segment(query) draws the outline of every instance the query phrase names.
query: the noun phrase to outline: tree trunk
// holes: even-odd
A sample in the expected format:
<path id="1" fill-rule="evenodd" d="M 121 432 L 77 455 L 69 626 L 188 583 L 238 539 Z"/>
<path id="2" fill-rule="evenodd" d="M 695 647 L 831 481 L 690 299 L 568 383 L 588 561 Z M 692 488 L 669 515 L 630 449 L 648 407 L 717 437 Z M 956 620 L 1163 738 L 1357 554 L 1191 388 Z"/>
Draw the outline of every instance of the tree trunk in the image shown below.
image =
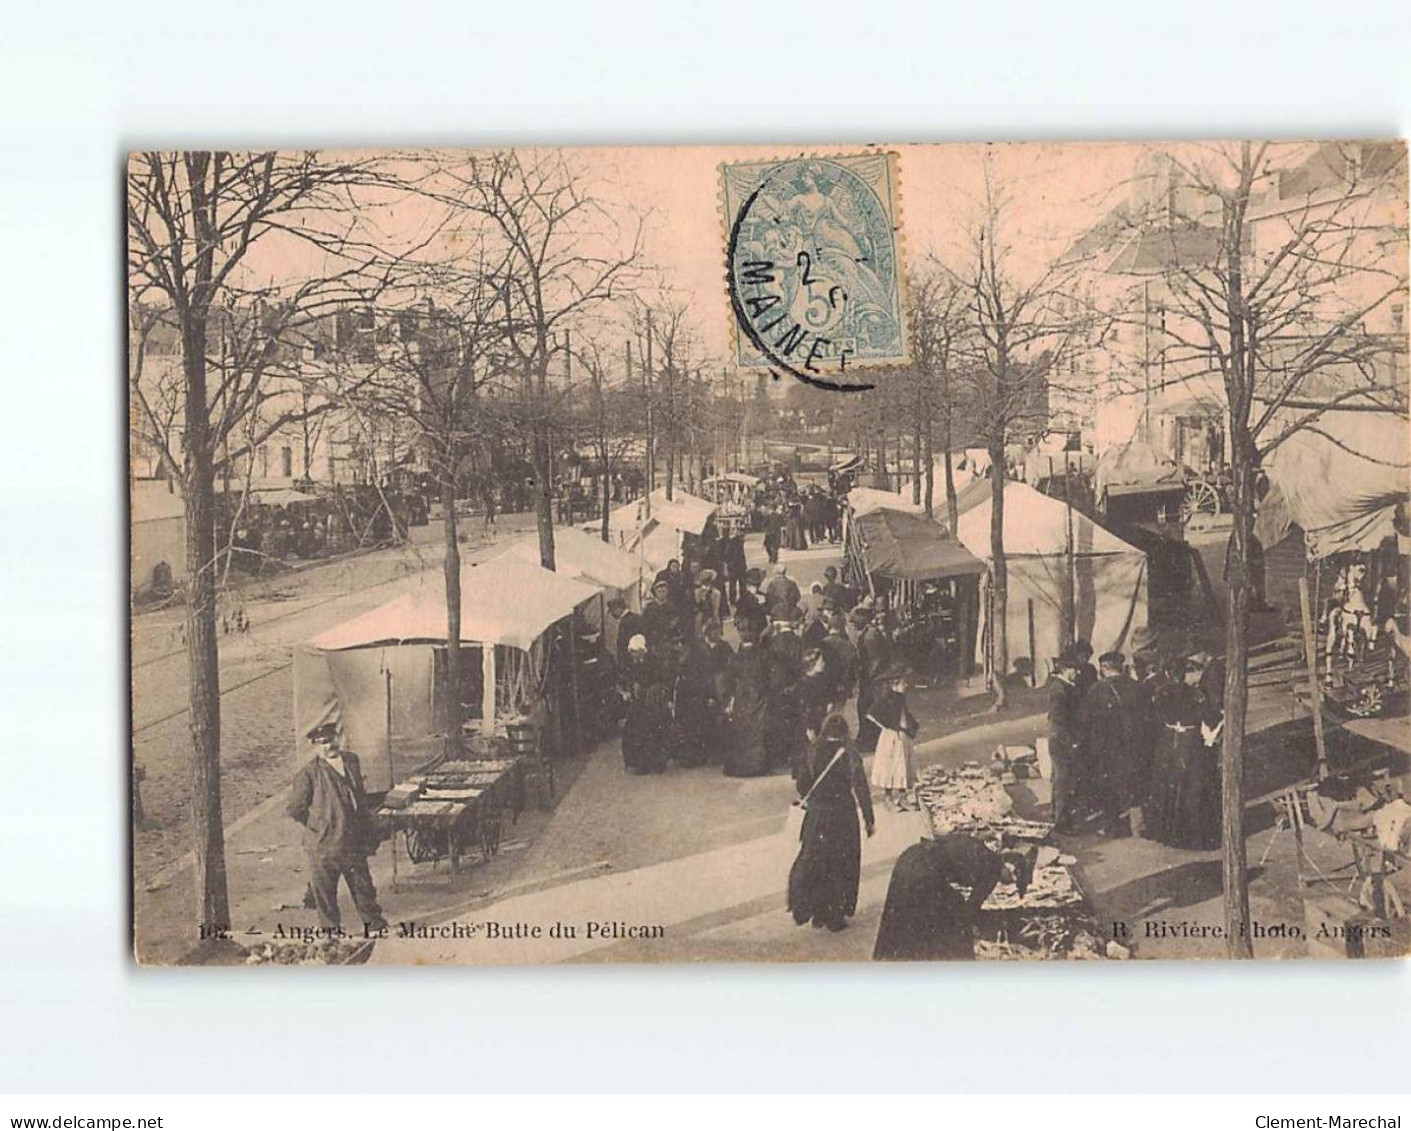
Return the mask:
<path id="1" fill-rule="evenodd" d="M 934 472 L 934 426 L 929 411 L 924 415 L 923 426 L 923 446 L 922 457 L 925 465 L 924 496 L 924 506 L 927 517 L 934 518 L 935 477 Z"/>
<path id="2" fill-rule="evenodd" d="M 912 501 L 914 505 L 919 505 L 922 501 L 921 463 L 922 441 L 922 427 L 921 414 L 918 410 L 912 433 L 911 453 L 913 469 L 912 480 Z"/>
<path id="3" fill-rule="evenodd" d="M 448 467 L 442 470 L 441 494 L 445 548 L 444 564 L 447 628 L 445 658 L 447 749 L 453 757 L 460 752 L 462 719 L 460 630 L 461 616 L 460 559 L 455 501 L 455 459 L 448 457 Z"/>
<path id="4" fill-rule="evenodd" d="M 537 346 L 537 360 L 527 380 L 529 386 L 525 390 L 532 414 L 530 455 L 534 478 L 534 507 L 542 568 L 555 571 L 555 557 L 553 511 L 553 493 L 554 489 L 549 420 L 548 372 L 551 356 L 546 335 L 541 334 Z"/>
<path id="5" fill-rule="evenodd" d="M 951 424 L 948 413 L 943 426 L 944 462 L 944 483 L 949 525 L 952 537 L 958 537 L 958 501 L 955 488 L 954 475 L 951 452 L 952 440 Z"/>
<path id="6" fill-rule="evenodd" d="M 1227 607 L 1223 736 L 1221 755 L 1222 813 L 1221 817 L 1223 886 L 1227 955 L 1232 958 L 1252 958 L 1246 844 L 1244 832 L 1244 739 L 1248 693 L 1247 683 L 1249 596 L 1249 548 L 1253 517 L 1253 444 L 1245 429 L 1237 426 L 1233 434 L 1232 497 L 1234 523 Z"/>
<path id="7" fill-rule="evenodd" d="M 537 411 L 533 431 L 533 463 L 535 479 L 535 490 L 534 505 L 540 550 L 541 566 L 551 571 L 555 569 L 555 552 L 553 528 L 553 485 L 549 462 L 549 446 L 546 423 Z"/>
<path id="8" fill-rule="evenodd" d="M 187 450 L 185 483 L 188 685 L 189 723 L 192 747 L 192 804 L 197 891 L 200 902 L 198 922 L 206 938 L 229 929 L 230 922 L 221 797 L 220 750 L 220 676 L 216 621 L 214 477 L 207 398 L 205 352 L 205 314 L 188 311 L 183 336 L 183 365 L 186 387 L 184 442 Z"/>
<path id="9" fill-rule="evenodd" d="M 601 539 L 606 543 L 610 543 L 610 528 L 609 515 L 612 499 L 612 487 L 610 469 L 604 453 L 605 445 L 600 451 L 600 466 L 603 470 L 602 477 L 602 504 L 601 527 Z"/>
<path id="10" fill-rule="evenodd" d="M 990 529 L 992 608 L 991 635 L 992 668 L 994 675 L 994 709 L 1002 708 L 1006 702 L 1005 678 L 1009 667 L 1007 632 L 1007 564 L 1005 556 L 1003 532 L 1004 511 L 1005 455 L 1004 428 L 998 428 L 998 439 L 991 439 L 989 446 L 992 486 L 992 512 Z"/>

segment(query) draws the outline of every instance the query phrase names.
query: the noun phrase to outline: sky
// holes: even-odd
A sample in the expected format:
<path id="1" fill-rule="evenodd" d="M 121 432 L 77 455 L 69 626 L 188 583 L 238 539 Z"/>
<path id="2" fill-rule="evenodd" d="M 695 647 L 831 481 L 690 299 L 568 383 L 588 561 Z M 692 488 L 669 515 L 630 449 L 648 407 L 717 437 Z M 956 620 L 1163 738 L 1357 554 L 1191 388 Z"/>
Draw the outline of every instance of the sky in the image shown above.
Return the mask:
<path id="1" fill-rule="evenodd" d="M 859 147 L 717 146 L 566 149 L 588 190 L 605 205 L 603 228 L 589 236 L 602 250 L 628 242 L 639 220 L 642 226 L 642 256 L 676 298 L 688 302 L 692 328 L 702 344 L 707 365 L 718 366 L 729 361 L 732 318 L 725 285 L 726 225 L 721 202 L 721 163 L 743 160 L 782 159 L 808 154 L 846 154 L 879 147 L 896 153 L 902 253 L 910 271 L 922 268 L 931 256 L 957 269 L 965 266 L 968 235 L 982 214 L 986 162 L 1008 202 L 1001 234 L 1010 249 L 1010 266 L 1017 278 L 1036 275 L 1120 198 L 1147 145 L 1115 143 L 1008 143 Z M 439 207 L 417 199 L 383 200 L 363 216 L 395 244 L 417 242 L 435 227 Z M 305 277 L 327 263 L 324 254 L 286 241 L 270 240 L 249 255 L 250 273 L 258 280 Z"/>

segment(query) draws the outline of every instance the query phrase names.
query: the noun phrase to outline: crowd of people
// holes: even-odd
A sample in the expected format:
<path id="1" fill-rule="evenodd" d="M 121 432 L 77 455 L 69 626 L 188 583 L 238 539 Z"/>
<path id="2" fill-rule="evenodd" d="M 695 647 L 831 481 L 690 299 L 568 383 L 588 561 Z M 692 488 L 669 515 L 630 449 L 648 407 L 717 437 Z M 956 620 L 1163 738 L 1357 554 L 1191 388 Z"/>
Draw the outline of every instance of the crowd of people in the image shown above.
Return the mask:
<path id="1" fill-rule="evenodd" d="M 1139 835 L 1175 848 L 1212 850 L 1220 844 L 1220 745 L 1223 728 L 1224 663 L 1202 651 L 1189 656 L 1139 653 L 1129 661 L 1119 652 L 1104 653 L 1093 667 L 1091 646 L 1082 640 L 1057 659 L 1048 697 L 1049 748 L 1052 761 L 1052 800 L 1054 821 L 1060 834 L 1091 830 L 1102 836 Z"/>
<path id="2" fill-rule="evenodd" d="M 752 776 L 787 771 L 802 779 L 810 743 L 821 734 L 823 721 L 857 696 L 860 734 L 867 750 L 875 747 L 880 728 L 868 719 L 871 703 L 902 675 L 891 663 L 891 642 L 875 622 L 873 605 L 842 585 L 833 566 L 804 593 L 783 564 L 737 573 L 726 550 L 724 575 L 711 565 L 707 551 L 694 560 L 672 561 L 653 580 L 650 596 L 637 613 L 620 598 L 609 603 L 608 648 L 616 666 L 618 691 L 622 700 L 623 758 L 629 773 L 659 773 L 673 763 L 684 766 L 719 764 L 727 776 Z"/>
<path id="3" fill-rule="evenodd" d="M 843 501 L 835 490 L 825 490 L 816 483 L 801 489 L 791 476 L 784 474 L 770 481 L 762 482 L 756 487 L 754 501 L 754 525 L 764 533 L 764 546 L 770 563 L 778 563 L 780 549 L 801 550 L 822 544 L 838 544 L 842 538 Z"/>

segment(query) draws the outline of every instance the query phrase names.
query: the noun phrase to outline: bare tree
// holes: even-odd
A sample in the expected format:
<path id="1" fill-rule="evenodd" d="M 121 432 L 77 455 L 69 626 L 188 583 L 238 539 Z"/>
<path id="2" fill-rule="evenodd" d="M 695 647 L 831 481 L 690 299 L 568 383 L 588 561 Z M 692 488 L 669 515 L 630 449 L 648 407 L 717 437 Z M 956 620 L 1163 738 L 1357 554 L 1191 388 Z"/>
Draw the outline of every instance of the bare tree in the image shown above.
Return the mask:
<path id="1" fill-rule="evenodd" d="M 955 273 L 966 294 L 965 386 L 951 402 L 963 401 L 984 409 L 973 414 L 989 454 L 992 491 L 990 542 L 991 613 L 989 621 L 996 710 L 1005 704 L 1009 656 L 1006 621 L 1008 580 L 1004 543 L 1004 490 L 1008 444 L 1043 433 L 1048 426 L 1048 394 L 1058 361 L 1084 339 L 1083 319 L 1071 317 L 1066 299 L 1073 282 L 1073 270 L 1056 263 L 1026 279 L 1015 269 L 1006 224 L 1009 200 L 987 163 L 982 215 L 972 231 L 965 268 Z"/>
<path id="2" fill-rule="evenodd" d="M 643 401 L 630 387 L 627 379 L 617 385 L 612 382 L 604 353 L 596 341 L 588 340 L 577 350 L 576 355 L 588 376 L 586 406 L 583 427 L 593 451 L 601 481 L 601 537 L 604 542 L 610 542 L 610 519 L 613 477 L 623 465 L 641 430 Z"/>
<path id="3" fill-rule="evenodd" d="M 503 264 L 494 279 L 503 309 L 506 365 L 517 374 L 529 427 L 541 562 L 545 568 L 554 569 L 550 417 L 551 407 L 550 374 L 559 336 L 627 289 L 632 282 L 641 240 L 640 222 L 622 234 L 617 219 L 587 187 L 586 178 L 561 151 L 504 150 L 448 163 L 439 180 L 445 183 L 444 198 L 478 222 L 485 221 L 491 256 Z"/>
<path id="4" fill-rule="evenodd" d="M 948 525 L 952 535 L 958 526 L 958 508 L 952 456 L 956 424 L 960 414 L 952 370 L 961 352 L 961 339 L 966 329 L 967 293 L 953 274 L 936 267 L 911 282 L 911 339 L 919 381 L 918 418 L 923 431 L 922 458 L 925 464 L 924 504 L 927 515 L 934 516 L 934 426 L 939 419 Z"/>
<path id="5" fill-rule="evenodd" d="M 1404 380 L 1391 361 L 1405 350 L 1404 333 L 1376 332 L 1368 326 L 1406 294 L 1405 148 L 1399 143 L 1377 146 L 1329 145 L 1310 153 L 1306 147 L 1244 142 L 1202 150 L 1192 159 L 1174 159 L 1194 193 L 1168 226 L 1167 285 L 1176 316 L 1166 320 L 1167 349 L 1175 364 L 1199 362 L 1218 372 L 1226 404 L 1233 522 L 1226 618 L 1226 675 L 1221 763 L 1224 906 L 1228 955 L 1252 958 L 1244 817 L 1244 735 L 1246 719 L 1251 537 L 1256 504 L 1256 480 L 1262 464 L 1281 444 L 1300 431 L 1315 430 L 1329 411 L 1375 408 L 1406 412 Z M 1187 233 L 1199 229 L 1212 236 L 1193 255 Z"/>
<path id="6" fill-rule="evenodd" d="M 216 615 L 214 482 L 219 460 L 244 458 L 280 429 L 300 418 L 298 402 L 276 412 L 232 450 L 228 442 L 281 375 L 289 376 L 288 335 L 329 303 L 343 301 L 362 288 L 366 249 L 352 194 L 364 186 L 386 186 L 390 181 L 370 159 L 334 161 L 313 153 L 143 152 L 130 156 L 126 179 L 127 258 L 131 309 L 149 303 L 161 305 L 178 333 L 183 406 L 179 456 L 167 432 L 158 451 L 163 464 L 181 486 L 185 505 L 190 729 L 199 923 L 207 935 L 228 929 L 229 913 L 220 794 L 220 699 Z M 289 281 L 284 288 L 258 287 L 248 266 L 253 250 L 280 241 L 321 250 L 334 265 L 319 277 Z M 153 442 L 164 436 L 162 422 L 142 380 L 143 336 L 137 335 L 129 388 L 142 425 Z M 225 348 L 213 358 L 210 337 L 221 326 Z"/>
<path id="7" fill-rule="evenodd" d="M 476 397 L 498 374 L 497 365 L 504 332 L 500 297 L 481 261 L 470 272 L 443 266 L 427 266 L 401 271 L 388 294 L 389 303 L 401 299 L 403 305 L 384 314 L 394 331 L 372 370 L 343 398 L 357 409 L 408 424 L 439 486 L 444 540 L 443 570 L 446 598 L 446 637 L 445 664 L 447 745 L 453 753 L 460 750 L 462 722 L 460 633 L 462 594 L 456 503 L 458 474 L 491 409 Z"/>

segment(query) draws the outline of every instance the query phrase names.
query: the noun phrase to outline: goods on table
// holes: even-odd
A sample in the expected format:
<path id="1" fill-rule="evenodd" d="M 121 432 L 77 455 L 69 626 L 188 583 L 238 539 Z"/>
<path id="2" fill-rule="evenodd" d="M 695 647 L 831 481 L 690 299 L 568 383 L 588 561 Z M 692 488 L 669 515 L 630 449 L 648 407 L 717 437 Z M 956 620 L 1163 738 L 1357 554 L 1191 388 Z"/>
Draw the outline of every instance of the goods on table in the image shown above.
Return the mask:
<path id="1" fill-rule="evenodd" d="M 975 954 L 980 959 L 1105 958 L 1105 947 L 1087 913 L 1084 895 L 1071 870 L 1075 859 L 1044 843 L 1052 833 L 1053 824 L 1015 816 L 1013 799 L 1003 783 L 1015 758 L 1004 756 L 1003 746 L 988 767 L 972 761 L 952 770 L 935 765 L 922 770 L 917 795 L 936 836 L 962 832 L 981 841 L 1012 865 L 982 905 Z M 1022 895 L 1014 871 L 1031 873 Z"/>
<path id="2" fill-rule="evenodd" d="M 938 767 L 929 767 L 922 771 L 917 794 L 935 833 L 966 832 L 989 826 L 1008 817 L 1013 808 L 1013 801 L 1004 786 L 977 763 L 967 763 L 957 770 L 951 771 Z"/>

